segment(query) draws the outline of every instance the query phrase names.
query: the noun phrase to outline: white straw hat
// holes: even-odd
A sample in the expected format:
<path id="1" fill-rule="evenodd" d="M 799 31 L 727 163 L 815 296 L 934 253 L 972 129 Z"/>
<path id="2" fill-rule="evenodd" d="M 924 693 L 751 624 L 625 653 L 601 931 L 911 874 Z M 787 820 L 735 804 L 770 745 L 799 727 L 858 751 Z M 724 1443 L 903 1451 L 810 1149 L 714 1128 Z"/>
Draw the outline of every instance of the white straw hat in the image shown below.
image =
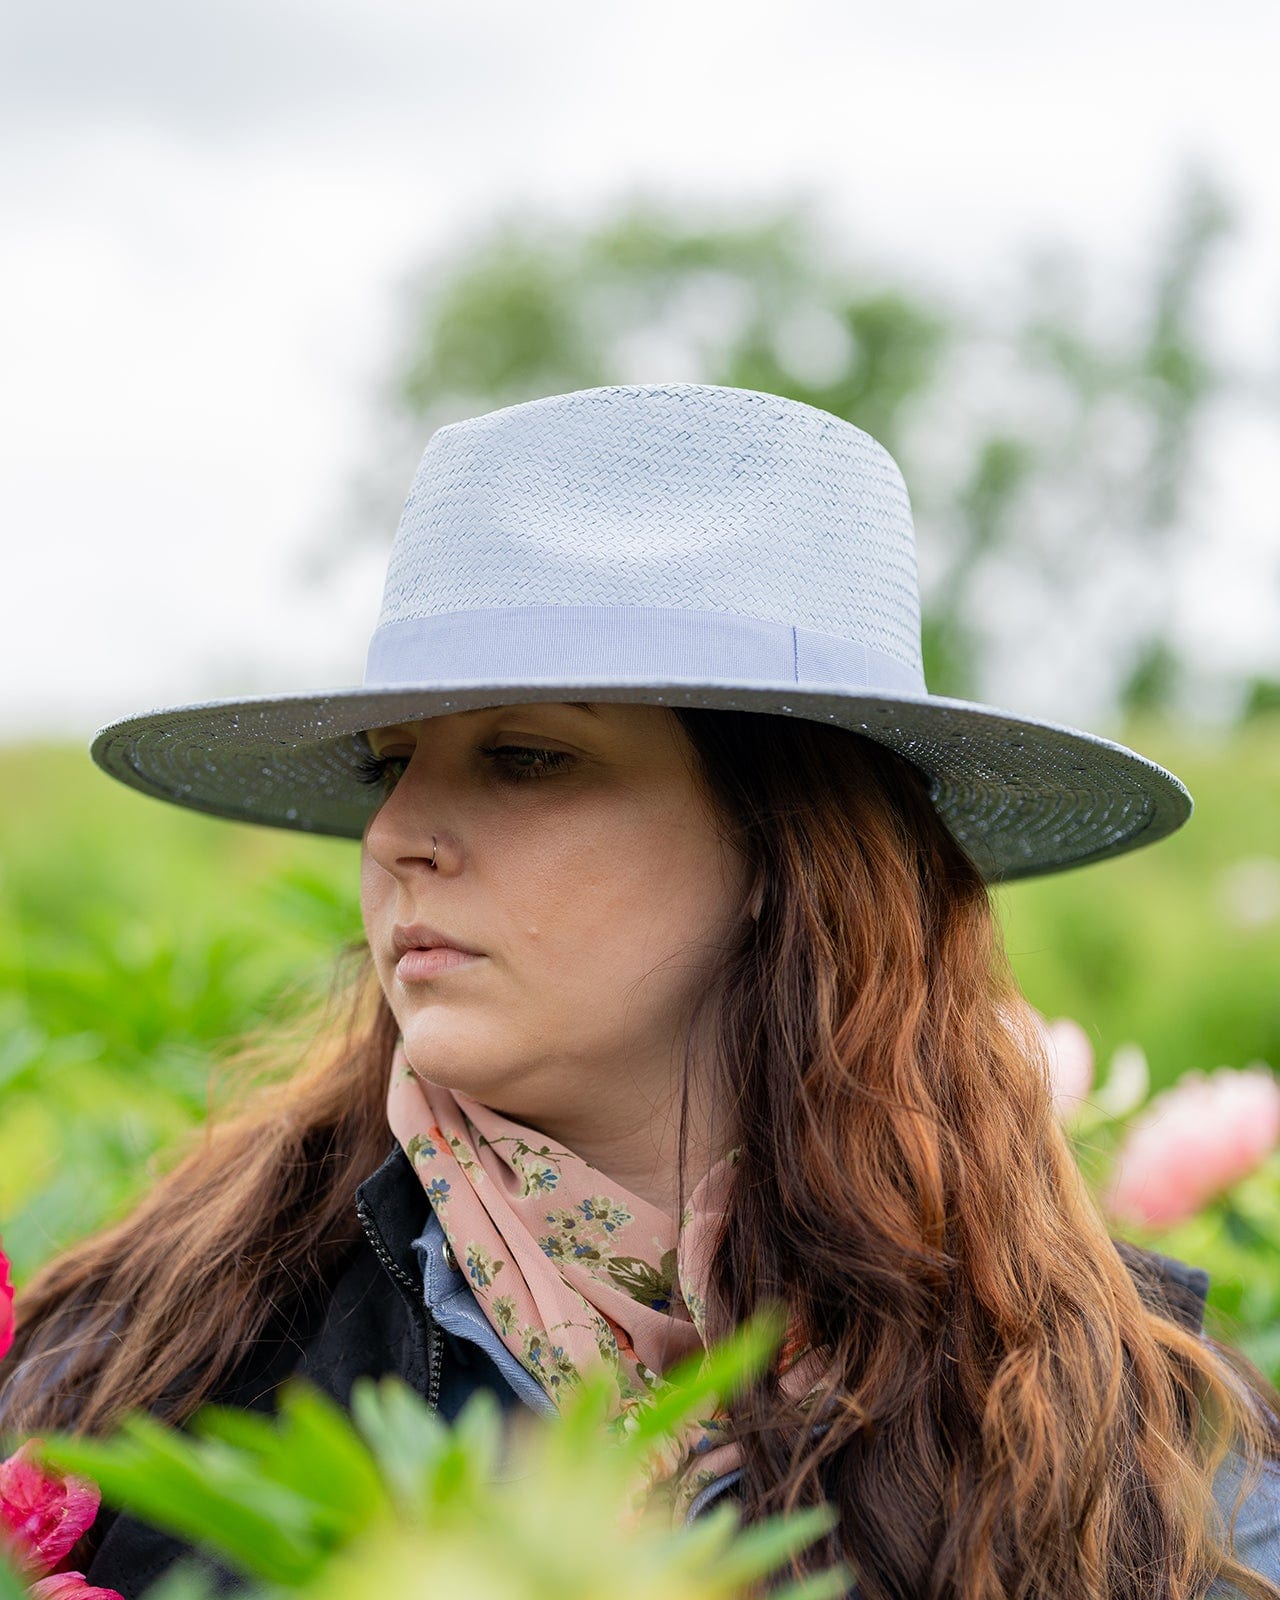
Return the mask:
<path id="1" fill-rule="evenodd" d="M 933 805 L 989 883 L 1048 873 L 1118 854 L 1165 838 L 1192 814 L 1192 797 L 1172 773 L 1121 745 L 1091 734 L 988 705 L 929 694 L 923 676 L 914 534 L 907 489 L 893 457 L 865 431 L 820 409 L 762 391 L 693 383 L 602 386 L 538 399 L 438 428 L 428 441 L 398 524 L 362 685 L 176 706 L 134 715 L 99 730 L 91 756 L 111 776 L 162 800 L 241 821 L 359 839 L 381 796 L 358 776 L 368 728 L 491 705 L 574 699 L 749 710 L 834 723 L 894 749 L 928 775 Z"/>

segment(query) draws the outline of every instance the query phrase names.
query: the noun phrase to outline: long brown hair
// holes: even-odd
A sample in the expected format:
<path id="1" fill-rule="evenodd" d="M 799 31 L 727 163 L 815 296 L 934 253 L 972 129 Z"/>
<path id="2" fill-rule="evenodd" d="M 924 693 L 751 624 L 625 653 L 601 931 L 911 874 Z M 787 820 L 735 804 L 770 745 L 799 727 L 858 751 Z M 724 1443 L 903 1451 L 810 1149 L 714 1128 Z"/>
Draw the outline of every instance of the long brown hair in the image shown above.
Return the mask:
<path id="1" fill-rule="evenodd" d="M 1087 1188 L 1053 1110 L 1047 1053 L 1009 967 L 989 887 L 932 807 L 926 777 L 906 759 L 853 732 L 797 718 L 676 708 L 725 831 L 758 874 L 764 900 L 705 1002 L 717 1009 L 716 1103 L 730 1115 L 740 1153 L 711 1286 L 709 1334 L 720 1337 L 763 1304 L 785 1300 L 812 1343 L 831 1351 L 833 1380 L 815 1409 L 825 1426 L 799 1425 L 773 1366 L 732 1409 L 743 1452 L 742 1497 L 747 1518 L 833 1499 L 842 1513 L 833 1534 L 796 1564 L 796 1574 L 846 1558 L 865 1600 L 1189 1600 L 1220 1576 L 1253 1600 L 1280 1600 L 1280 1590 L 1233 1558 L 1212 1491 L 1218 1469 L 1235 1450 L 1244 1464 L 1236 1508 L 1280 1449 L 1280 1395 L 1242 1354 L 1185 1328 L 1143 1299 Z M 363 945 L 344 952 L 360 964 L 335 987 L 323 1015 L 241 1053 L 275 1066 L 122 1221 L 50 1262 L 19 1296 L 10 1382 L 0 1389 L 0 1427 L 101 1430 L 134 1405 L 180 1421 L 215 1389 L 290 1294 L 330 1279 L 358 1235 L 351 1192 L 390 1148 L 382 1095 L 397 1027 Z"/>

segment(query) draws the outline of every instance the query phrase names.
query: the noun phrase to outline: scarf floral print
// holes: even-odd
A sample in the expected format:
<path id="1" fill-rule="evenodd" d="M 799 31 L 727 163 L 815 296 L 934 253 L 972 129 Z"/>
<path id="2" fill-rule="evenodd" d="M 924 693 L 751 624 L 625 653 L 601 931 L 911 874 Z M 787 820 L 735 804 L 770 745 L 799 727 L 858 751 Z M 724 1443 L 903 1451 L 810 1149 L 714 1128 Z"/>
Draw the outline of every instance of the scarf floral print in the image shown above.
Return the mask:
<path id="1" fill-rule="evenodd" d="M 388 1124 L 407 1155 L 484 1312 L 505 1345 L 558 1404 L 590 1363 L 607 1362 L 618 1382 L 617 1418 L 646 1401 L 668 1367 L 705 1345 L 705 1286 L 736 1149 L 714 1165 L 692 1191 L 677 1228 L 671 1215 L 628 1191 L 577 1155 L 462 1092 L 425 1082 L 410 1068 L 400 1039 L 393 1058 L 387 1102 Z M 722 1412 L 690 1423 L 663 1460 L 654 1462 L 647 1492 L 666 1500 L 678 1524 L 702 1487 L 739 1464 L 740 1452 Z M 793 1360 L 783 1387 L 806 1399 L 813 1375 L 809 1362 Z"/>

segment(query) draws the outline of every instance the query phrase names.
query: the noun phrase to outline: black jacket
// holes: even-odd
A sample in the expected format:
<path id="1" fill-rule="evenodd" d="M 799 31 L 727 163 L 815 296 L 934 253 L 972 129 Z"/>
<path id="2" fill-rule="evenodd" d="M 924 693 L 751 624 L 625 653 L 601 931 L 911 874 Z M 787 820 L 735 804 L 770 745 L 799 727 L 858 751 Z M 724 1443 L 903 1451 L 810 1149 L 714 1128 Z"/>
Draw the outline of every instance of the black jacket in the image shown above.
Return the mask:
<path id="1" fill-rule="evenodd" d="M 398 1143 L 378 1170 L 357 1187 L 355 1203 L 363 1233 L 332 1289 L 302 1299 L 261 1337 L 235 1377 L 215 1397 L 220 1403 L 270 1411 L 275 1390 L 288 1375 L 300 1374 L 347 1407 L 355 1378 L 397 1373 L 428 1400 L 446 1420 L 453 1420 L 475 1387 L 491 1388 L 506 1411 L 524 1404 L 483 1350 L 444 1331 L 427 1314 L 420 1265 L 411 1243 L 421 1232 L 427 1205 L 421 1183 Z M 131 1516 L 103 1509 L 91 1535 L 97 1548 L 84 1574 L 91 1584 L 117 1589 L 127 1600 L 135 1600 L 191 1547 Z M 1117 1246 L 1147 1303 L 1195 1329 L 1200 1328 L 1209 1280 L 1205 1271 L 1117 1240 Z M 215 1562 L 207 1565 L 219 1593 L 235 1593 L 243 1582 Z"/>

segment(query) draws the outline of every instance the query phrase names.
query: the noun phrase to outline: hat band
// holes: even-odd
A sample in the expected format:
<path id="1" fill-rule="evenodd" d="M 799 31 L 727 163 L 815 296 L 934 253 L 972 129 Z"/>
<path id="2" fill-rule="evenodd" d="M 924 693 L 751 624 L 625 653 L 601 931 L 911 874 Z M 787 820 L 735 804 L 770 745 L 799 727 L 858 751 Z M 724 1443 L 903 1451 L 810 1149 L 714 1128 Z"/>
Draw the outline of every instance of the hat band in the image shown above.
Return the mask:
<path id="1" fill-rule="evenodd" d="M 802 686 L 839 685 L 844 689 L 927 694 L 922 671 L 862 642 L 761 618 L 716 611 L 625 606 L 530 606 L 455 611 L 381 624 L 371 636 L 363 686 L 420 686 L 430 683 L 520 684 L 527 681 L 611 683 L 623 679 L 654 685 L 676 682 L 731 684 L 735 682 Z"/>

